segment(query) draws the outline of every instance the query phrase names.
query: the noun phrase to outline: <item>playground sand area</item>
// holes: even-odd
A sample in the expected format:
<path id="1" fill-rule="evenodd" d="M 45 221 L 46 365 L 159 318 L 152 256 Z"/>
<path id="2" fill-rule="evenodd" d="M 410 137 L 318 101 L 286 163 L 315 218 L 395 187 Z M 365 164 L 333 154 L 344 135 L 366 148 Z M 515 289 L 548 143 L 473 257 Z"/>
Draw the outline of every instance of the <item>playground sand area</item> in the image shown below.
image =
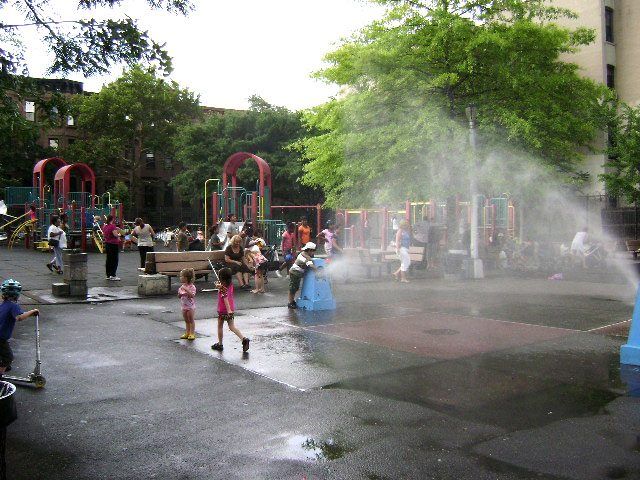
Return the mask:
<path id="1" fill-rule="evenodd" d="M 287 279 L 270 278 L 265 295 L 237 292 L 237 326 L 252 339 L 249 355 L 243 355 L 239 341 L 226 330 L 224 352 L 211 351 L 215 338 L 215 301 L 211 283 L 197 281 L 196 341 L 179 340 L 183 328 L 175 291 L 163 297 L 137 298 L 137 251 L 120 255 L 119 283 L 104 280 L 104 255 L 88 254 L 90 298 L 82 303 L 60 303 L 46 294 L 57 277 L 46 270 L 47 255 L 22 249 L 0 250 L 0 278 L 15 277 L 26 286 L 23 303 L 41 307 L 44 389 L 19 388 L 17 395 L 19 419 L 7 429 L 7 459 L 9 478 L 254 478 L 419 479 L 640 478 L 640 400 L 630 388 L 640 377 L 636 369 L 619 369 L 619 347 L 625 342 L 635 294 L 629 286 L 596 279 L 563 281 L 499 277 L 475 281 L 416 278 L 409 284 L 393 283 L 388 277 L 367 280 L 356 271 L 349 284 L 333 284 L 338 309 L 324 312 L 292 311 L 286 308 Z M 32 368 L 33 333 L 29 319 L 16 327 L 13 343 L 16 374 Z"/>

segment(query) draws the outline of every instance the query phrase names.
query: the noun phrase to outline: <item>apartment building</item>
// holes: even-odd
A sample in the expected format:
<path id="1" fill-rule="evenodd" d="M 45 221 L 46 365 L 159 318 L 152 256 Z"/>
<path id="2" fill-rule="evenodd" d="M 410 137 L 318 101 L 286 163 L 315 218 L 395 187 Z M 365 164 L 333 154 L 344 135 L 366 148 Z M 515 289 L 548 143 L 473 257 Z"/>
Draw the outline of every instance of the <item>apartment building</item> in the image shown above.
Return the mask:
<path id="1" fill-rule="evenodd" d="M 578 65 L 582 74 L 586 77 L 615 89 L 621 100 L 633 106 L 640 105 L 640 34 L 637 28 L 640 23 L 640 0 L 550 0 L 553 5 L 569 9 L 577 14 L 577 19 L 562 19 L 559 23 L 573 28 L 581 26 L 593 29 L 597 35 L 594 43 L 581 47 L 579 51 L 566 55 L 566 60 Z M 601 154 L 590 154 L 586 162 L 586 168 L 591 174 L 592 182 L 585 194 L 594 195 L 606 194 L 604 186 L 597 178 L 604 170 L 605 156 Z M 604 133 L 599 141 L 598 147 L 602 147 L 607 140 Z"/>

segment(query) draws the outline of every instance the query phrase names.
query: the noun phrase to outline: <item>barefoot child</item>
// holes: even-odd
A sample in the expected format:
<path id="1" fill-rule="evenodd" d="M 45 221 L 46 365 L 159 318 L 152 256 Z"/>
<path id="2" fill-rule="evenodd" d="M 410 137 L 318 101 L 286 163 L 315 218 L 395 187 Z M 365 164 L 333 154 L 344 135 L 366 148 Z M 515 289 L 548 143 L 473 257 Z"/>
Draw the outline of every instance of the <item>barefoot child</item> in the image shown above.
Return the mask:
<path id="1" fill-rule="evenodd" d="M 255 270 L 255 289 L 250 292 L 255 293 L 265 293 L 265 287 L 264 276 L 266 273 L 266 268 L 263 266 L 267 260 L 262 254 L 258 245 L 255 245 L 248 249 L 253 256 L 253 262 Z"/>
<path id="2" fill-rule="evenodd" d="M 295 301 L 295 296 L 300 287 L 302 279 L 307 268 L 316 269 L 316 268 L 313 262 L 313 258 L 316 248 L 315 243 L 309 242 L 304 245 L 301 252 L 297 257 L 293 265 L 289 271 L 290 280 L 289 281 L 289 299 L 288 308 L 294 309 L 298 306 Z"/>
<path id="3" fill-rule="evenodd" d="M 234 291 L 232 279 L 232 273 L 230 269 L 225 267 L 219 270 L 218 274 L 219 282 L 215 283 L 218 290 L 218 326 L 217 330 L 218 338 L 218 342 L 211 346 L 213 350 L 223 351 L 223 327 L 225 320 L 228 324 L 229 330 L 236 334 L 242 341 L 242 346 L 243 352 L 247 352 L 249 348 L 250 339 L 246 337 L 235 327 L 234 320 L 234 312 L 235 308 L 234 301 Z"/>
<path id="4" fill-rule="evenodd" d="M 1 283 L 0 289 L 3 301 L 0 305 L 0 379 L 5 371 L 10 370 L 13 359 L 13 354 L 8 341 L 12 336 L 13 331 L 16 321 L 21 321 L 31 316 L 38 315 L 40 310 L 35 309 L 24 312 L 17 302 L 22 289 L 21 284 L 13 279 L 8 279 Z"/>
<path id="5" fill-rule="evenodd" d="M 179 338 L 190 340 L 195 340 L 195 323 L 194 319 L 196 302 L 195 303 L 196 288 L 194 284 L 193 285 L 195 274 L 192 268 L 182 269 L 180 276 L 180 280 L 182 283 L 178 290 L 178 297 L 180 298 L 183 317 L 186 325 L 186 332 Z"/>

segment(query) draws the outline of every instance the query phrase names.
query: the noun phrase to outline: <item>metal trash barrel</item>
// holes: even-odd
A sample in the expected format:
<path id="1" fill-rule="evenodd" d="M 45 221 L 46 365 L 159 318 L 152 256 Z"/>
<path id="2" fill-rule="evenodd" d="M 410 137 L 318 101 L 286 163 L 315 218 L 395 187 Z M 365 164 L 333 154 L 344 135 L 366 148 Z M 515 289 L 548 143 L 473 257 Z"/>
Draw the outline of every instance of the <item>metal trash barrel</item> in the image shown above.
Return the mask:
<path id="1" fill-rule="evenodd" d="M 464 260 L 468 257 L 468 252 L 465 250 L 450 250 L 445 254 L 444 263 L 444 273 L 445 279 L 456 280 L 463 278 L 463 268 Z"/>
<path id="2" fill-rule="evenodd" d="M 16 389 L 15 385 L 5 381 L 0 381 L 0 480 L 6 480 L 6 461 L 5 457 L 6 441 L 6 427 L 17 419 L 17 412 L 15 400 L 15 395 Z"/>

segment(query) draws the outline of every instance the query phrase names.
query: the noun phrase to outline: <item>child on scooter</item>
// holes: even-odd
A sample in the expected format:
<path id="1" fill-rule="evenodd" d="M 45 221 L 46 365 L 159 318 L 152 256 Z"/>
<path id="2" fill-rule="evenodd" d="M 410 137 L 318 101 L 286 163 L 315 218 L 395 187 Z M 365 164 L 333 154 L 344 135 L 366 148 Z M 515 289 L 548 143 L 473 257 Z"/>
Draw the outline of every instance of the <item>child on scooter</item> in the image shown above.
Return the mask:
<path id="1" fill-rule="evenodd" d="M 39 309 L 34 309 L 24 312 L 17 302 L 22 289 L 21 283 L 12 279 L 8 279 L 1 283 L 0 289 L 3 301 L 0 305 L 0 379 L 5 371 L 11 370 L 11 364 L 13 360 L 13 354 L 8 341 L 12 336 L 16 321 L 21 321 L 31 316 L 39 315 Z"/>
<path id="2" fill-rule="evenodd" d="M 192 268 L 182 269 L 180 276 L 180 280 L 182 283 L 178 290 L 178 297 L 180 298 L 183 317 L 186 325 L 186 331 L 180 338 L 192 341 L 196 339 L 195 332 L 195 323 L 194 319 L 196 302 L 195 304 L 196 288 L 194 284 L 195 273 Z"/>
<path id="3" fill-rule="evenodd" d="M 234 318 L 234 312 L 235 308 L 234 299 L 234 291 L 232 279 L 232 273 L 231 269 L 225 267 L 218 271 L 218 276 L 219 282 L 215 283 L 218 290 L 218 324 L 217 328 L 218 342 L 211 346 L 212 350 L 223 351 L 223 330 L 224 322 L 226 321 L 230 330 L 238 336 L 242 341 L 242 346 L 243 352 L 247 352 L 249 348 L 250 339 L 243 336 L 240 330 L 235 327 Z"/>

